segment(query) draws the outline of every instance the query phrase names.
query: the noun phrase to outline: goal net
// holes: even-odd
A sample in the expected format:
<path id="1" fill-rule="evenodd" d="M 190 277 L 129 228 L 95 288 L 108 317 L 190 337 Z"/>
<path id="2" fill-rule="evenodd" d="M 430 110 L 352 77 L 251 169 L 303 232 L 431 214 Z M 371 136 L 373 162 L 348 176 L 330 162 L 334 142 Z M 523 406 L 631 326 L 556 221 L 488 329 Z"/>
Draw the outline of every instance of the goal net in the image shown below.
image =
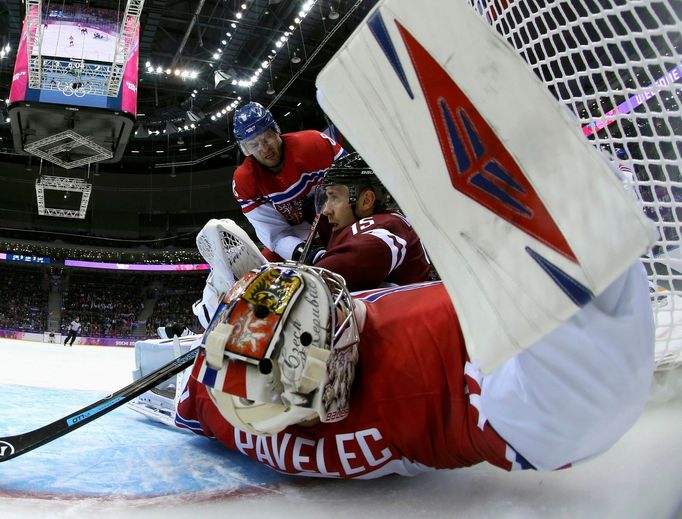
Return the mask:
<path id="1" fill-rule="evenodd" d="M 470 5 L 515 48 L 557 99 L 579 117 L 585 137 L 610 156 L 621 172 L 626 188 L 631 190 L 647 216 L 657 224 L 660 238 L 651 253 L 642 258 L 649 275 L 651 296 L 656 323 L 656 359 L 658 371 L 682 365 L 682 253 L 680 240 L 682 231 L 682 178 L 680 170 L 682 151 L 682 10 L 678 0 L 468 0 Z"/>
<path id="2" fill-rule="evenodd" d="M 44 332 L 43 335 L 43 342 L 46 343 L 53 343 L 57 344 L 61 343 L 63 339 L 62 338 L 61 334 L 57 332 Z"/>

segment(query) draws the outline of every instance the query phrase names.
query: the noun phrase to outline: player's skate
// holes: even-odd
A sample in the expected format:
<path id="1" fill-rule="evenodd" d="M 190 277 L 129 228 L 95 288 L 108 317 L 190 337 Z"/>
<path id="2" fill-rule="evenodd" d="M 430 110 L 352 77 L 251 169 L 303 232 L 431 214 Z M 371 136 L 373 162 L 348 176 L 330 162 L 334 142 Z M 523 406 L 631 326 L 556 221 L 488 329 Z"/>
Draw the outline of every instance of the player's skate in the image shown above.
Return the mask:
<path id="1" fill-rule="evenodd" d="M 373 168 L 405 212 L 422 239 L 456 307 L 471 356 L 488 372 L 559 325 L 603 290 L 649 248 L 654 230 L 609 168 L 607 161 L 587 141 L 579 128 L 515 52 L 463 2 L 434 0 L 425 11 L 420 3 L 409 0 L 383 0 L 317 77 L 319 104 Z"/>

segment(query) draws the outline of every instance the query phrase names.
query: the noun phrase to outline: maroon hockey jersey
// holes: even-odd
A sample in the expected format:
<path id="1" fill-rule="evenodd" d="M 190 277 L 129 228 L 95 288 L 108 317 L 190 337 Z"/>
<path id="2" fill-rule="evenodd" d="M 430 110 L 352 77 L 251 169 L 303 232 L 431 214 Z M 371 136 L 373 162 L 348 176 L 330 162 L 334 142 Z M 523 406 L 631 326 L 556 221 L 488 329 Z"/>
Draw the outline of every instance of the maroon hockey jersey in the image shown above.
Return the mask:
<path id="1" fill-rule="evenodd" d="M 330 270 L 343 276 L 350 291 L 366 290 L 379 287 L 383 282 L 399 285 L 428 281 L 429 277 L 430 264 L 421 241 L 405 217 L 396 213 L 379 213 L 358 221 L 332 234 L 325 254 L 314 266 Z"/>
<path id="2" fill-rule="evenodd" d="M 411 475 L 436 468 L 458 468 L 486 461 L 508 470 L 527 467 L 522 458 L 497 435 L 476 408 L 480 392 L 478 372 L 468 361 L 458 320 L 447 293 L 440 281 L 370 292 L 364 299 L 367 306 L 367 319 L 359 344 L 359 361 L 352 392 L 349 416 L 340 422 L 320 424 L 310 428 L 292 426 L 271 437 L 250 434 L 234 428 L 220 414 L 201 383 L 191 377 L 177 409 L 176 423 L 199 434 L 214 436 L 227 447 L 236 450 L 280 472 L 310 476 L 348 478 L 373 478 L 391 474 Z"/>

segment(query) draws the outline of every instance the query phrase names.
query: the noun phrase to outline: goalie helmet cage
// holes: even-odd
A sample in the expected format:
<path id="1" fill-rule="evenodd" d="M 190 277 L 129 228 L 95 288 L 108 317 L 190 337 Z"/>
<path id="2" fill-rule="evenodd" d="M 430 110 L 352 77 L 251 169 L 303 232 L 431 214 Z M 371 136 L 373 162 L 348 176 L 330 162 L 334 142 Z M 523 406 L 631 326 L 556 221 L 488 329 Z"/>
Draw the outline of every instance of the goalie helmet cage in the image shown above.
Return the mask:
<path id="1" fill-rule="evenodd" d="M 469 5 L 512 45 L 549 89 L 553 95 L 578 117 L 586 138 L 610 155 L 646 214 L 658 225 L 660 237 L 651 254 L 642 258 L 649 276 L 656 326 L 656 369 L 665 370 L 682 364 L 682 253 L 680 249 L 682 228 L 682 176 L 680 171 L 682 150 L 682 32 L 681 11 L 677 0 L 591 0 L 580 2 L 569 0 L 468 0 Z"/>

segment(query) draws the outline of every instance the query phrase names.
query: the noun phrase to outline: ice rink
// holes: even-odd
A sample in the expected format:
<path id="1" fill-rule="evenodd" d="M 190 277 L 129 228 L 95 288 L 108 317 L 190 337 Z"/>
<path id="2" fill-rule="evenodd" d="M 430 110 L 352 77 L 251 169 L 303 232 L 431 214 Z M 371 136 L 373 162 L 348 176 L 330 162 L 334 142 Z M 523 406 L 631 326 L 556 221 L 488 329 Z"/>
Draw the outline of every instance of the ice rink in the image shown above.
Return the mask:
<path id="1" fill-rule="evenodd" d="M 530 471 L 510 473 L 485 465 L 454 471 L 439 471 L 411 478 L 394 477 L 368 481 L 313 480 L 280 475 L 236 453 L 229 453 L 212 441 L 153 423 L 124 406 L 72 433 L 27 454 L 0 464 L 0 518 L 151 517 L 168 519 L 192 517 L 292 517 L 301 518 L 338 517 L 391 518 L 397 517 L 610 518 L 674 519 L 682 516 L 682 392 L 679 369 L 654 395 L 641 419 L 612 449 L 599 458 L 565 471 L 540 473 Z M 87 405 L 130 382 L 134 359 L 134 349 L 35 343 L 2 339 L 0 343 L 0 386 L 4 392 L 0 409 L 0 437 L 29 431 Z"/>
<path id="2" fill-rule="evenodd" d="M 53 23 L 45 26 L 42 34 L 41 53 L 44 56 L 90 60 L 91 61 L 112 62 L 116 48 L 116 37 L 99 30 L 86 26 L 87 33 L 81 33 L 81 29 L 74 25 Z M 103 38 L 95 38 L 93 34 L 99 34 Z"/>

